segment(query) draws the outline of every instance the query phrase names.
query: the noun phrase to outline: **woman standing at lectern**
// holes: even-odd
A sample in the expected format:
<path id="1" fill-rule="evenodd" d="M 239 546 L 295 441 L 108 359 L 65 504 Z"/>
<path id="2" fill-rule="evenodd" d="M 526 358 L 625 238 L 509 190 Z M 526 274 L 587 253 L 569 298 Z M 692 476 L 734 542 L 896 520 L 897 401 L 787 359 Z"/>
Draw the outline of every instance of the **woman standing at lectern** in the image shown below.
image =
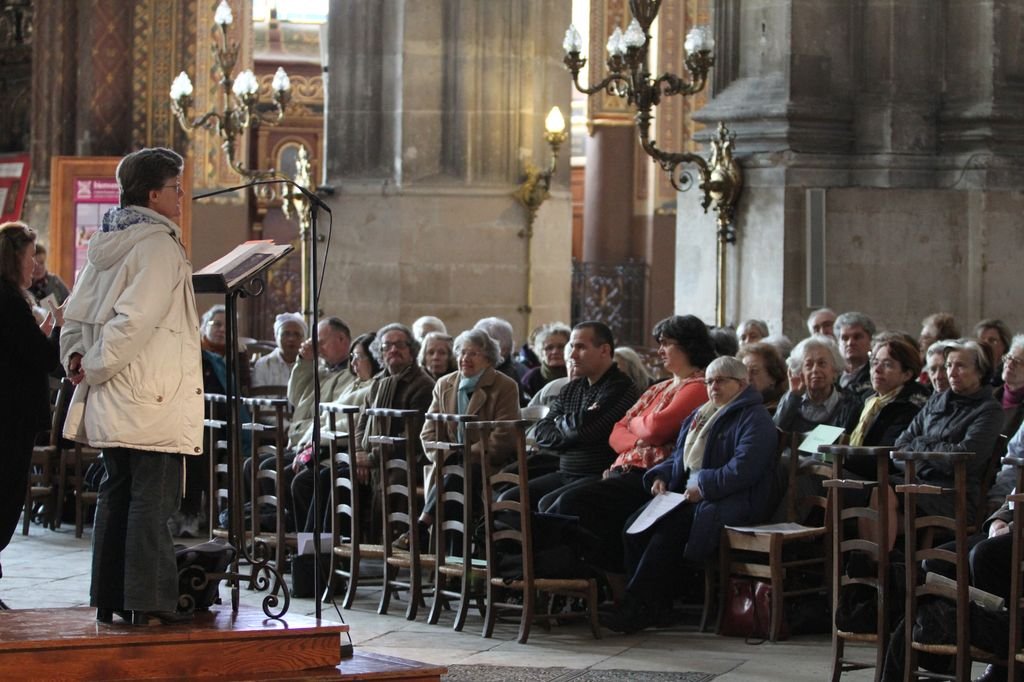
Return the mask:
<path id="1" fill-rule="evenodd" d="M 181 498 L 183 456 L 202 453 L 203 393 L 198 320 L 192 284 L 192 272 L 176 221 L 181 215 L 183 158 L 167 148 L 146 148 L 123 157 L 116 171 L 121 206 L 104 214 L 101 229 L 89 242 L 87 263 L 68 302 L 61 338 L 62 359 L 76 388 L 65 427 L 65 436 L 102 449 L 105 472 L 100 488 L 94 528 L 91 600 L 100 622 L 110 623 L 114 613 L 133 624 L 143 625 L 153 618 L 165 623 L 187 622 L 192 614 L 178 612 L 178 578 L 173 542 L 166 523 Z"/>

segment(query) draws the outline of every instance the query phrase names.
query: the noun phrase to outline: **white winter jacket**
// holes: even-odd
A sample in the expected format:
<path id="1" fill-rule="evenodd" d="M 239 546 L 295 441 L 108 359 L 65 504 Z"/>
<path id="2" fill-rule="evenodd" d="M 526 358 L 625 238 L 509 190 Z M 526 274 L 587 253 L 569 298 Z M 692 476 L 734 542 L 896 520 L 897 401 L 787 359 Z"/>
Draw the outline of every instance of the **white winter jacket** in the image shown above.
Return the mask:
<path id="1" fill-rule="evenodd" d="M 103 221 L 111 231 L 97 232 L 89 242 L 87 264 L 80 275 L 64 312 L 65 324 L 61 333 L 61 358 L 66 368 L 71 354 L 80 352 L 86 380 L 76 388 L 64 428 L 65 437 L 97 447 L 122 447 L 170 453 L 201 454 L 204 409 L 199 329 L 190 268 L 177 225 L 158 213 L 139 206 L 110 210 Z"/>

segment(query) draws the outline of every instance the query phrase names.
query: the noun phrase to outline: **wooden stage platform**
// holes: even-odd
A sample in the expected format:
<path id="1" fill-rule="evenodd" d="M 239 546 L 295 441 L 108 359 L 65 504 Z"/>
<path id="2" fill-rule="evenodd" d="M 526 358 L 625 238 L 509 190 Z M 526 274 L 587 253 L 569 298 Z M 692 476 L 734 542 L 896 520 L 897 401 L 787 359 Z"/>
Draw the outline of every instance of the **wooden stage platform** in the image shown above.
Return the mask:
<path id="1" fill-rule="evenodd" d="M 122 622 L 116 615 L 112 624 L 96 623 L 94 608 L 8 610 L 0 612 L 0 680 L 142 680 L 169 679 L 240 680 L 439 680 L 446 668 L 381 655 L 357 653 L 352 659 L 340 660 L 340 646 L 349 626 L 288 613 L 282 620 L 267 619 L 262 611 L 242 606 L 236 614 L 226 605 L 196 614 L 195 622 L 185 625 L 136 627 Z"/>

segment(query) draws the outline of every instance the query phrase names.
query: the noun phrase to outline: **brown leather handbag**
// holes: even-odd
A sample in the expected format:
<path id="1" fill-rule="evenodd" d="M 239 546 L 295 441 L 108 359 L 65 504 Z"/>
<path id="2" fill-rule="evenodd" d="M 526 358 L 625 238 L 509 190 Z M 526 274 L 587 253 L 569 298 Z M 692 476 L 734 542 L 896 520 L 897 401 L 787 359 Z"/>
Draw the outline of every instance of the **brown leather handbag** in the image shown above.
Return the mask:
<path id="1" fill-rule="evenodd" d="M 721 618 L 719 634 L 726 636 L 743 637 L 747 643 L 759 644 L 768 639 L 770 633 L 772 588 L 768 582 L 746 577 L 730 577 L 725 587 L 726 591 L 725 608 Z M 789 628 L 784 617 L 777 638 L 783 640 L 789 638 Z"/>

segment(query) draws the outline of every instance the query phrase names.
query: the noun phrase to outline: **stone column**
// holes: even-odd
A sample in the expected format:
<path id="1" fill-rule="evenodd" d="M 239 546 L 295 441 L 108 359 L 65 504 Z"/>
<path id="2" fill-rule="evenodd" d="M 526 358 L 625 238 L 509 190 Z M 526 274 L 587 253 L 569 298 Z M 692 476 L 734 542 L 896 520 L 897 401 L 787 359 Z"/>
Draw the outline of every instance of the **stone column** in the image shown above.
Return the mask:
<path id="1" fill-rule="evenodd" d="M 570 20 L 570 2 L 549 0 L 463 1 L 342 0 L 329 17 L 330 55 L 328 78 L 326 181 L 340 191 L 330 200 L 336 217 L 323 301 L 325 311 L 344 317 L 356 330 L 372 329 L 395 320 L 407 323 L 424 314 L 438 315 L 455 334 L 488 314 L 507 318 L 524 338 L 527 325 L 555 319 L 568 319 L 571 223 L 566 146 L 552 185 L 552 197 L 541 207 L 534 228 L 531 262 L 534 296 L 532 316 L 522 311 L 527 283 L 526 244 L 519 234 L 526 225 L 526 212 L 512 198 L 526 159 L 543 168 L 549 156 L 543 137 L 543 118 L 553 104 L 568 112 L 568 91 L 561 63 L 561 35 Z"/>

